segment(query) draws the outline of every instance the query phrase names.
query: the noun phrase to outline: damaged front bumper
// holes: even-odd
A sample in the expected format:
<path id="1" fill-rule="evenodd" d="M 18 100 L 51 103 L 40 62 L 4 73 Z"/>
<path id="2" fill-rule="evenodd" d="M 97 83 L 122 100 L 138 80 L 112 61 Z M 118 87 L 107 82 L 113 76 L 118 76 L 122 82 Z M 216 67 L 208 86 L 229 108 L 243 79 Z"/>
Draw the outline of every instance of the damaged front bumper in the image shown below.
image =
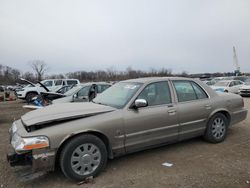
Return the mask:
<path id="1" fill-rule="evenodd" d="M 14 167 L 15 166 L 24 166 L 28 165 L 31 166 L 32 164 L 32 156 L 30 152 L 28 153 L 22 154 L 18 154 L 13 150 L 15 149 L 9 149 L 9 150 L 7 154 L 7 161 L 9 162 L 10 166 Z"/>
<path id="2" fill-rule="evenodd" d="M 54 171 L 55 163 L 55 151 L 45 151 L 44 149 L 31 151 L 26 153 L 22 153 L 20 154 L 16 153 L 14 149 L 9 149 L 9 151 L 7 154 L 7 160 L 11 167 L 16 167 L 21 166 L 19 169 L 17 174 L 21 181 L 32 180 L 51 171 Z"/>
<path id="3" fill-rule="evenodd" d="M 19 138 L 23 138 L 17 135 L 23 132 L 20 132 L 25 130 L 21 126 L 17 126 L 15 122 L 14 122 L 10 130 L 9 129 L 10 137 L 10 144 L 8 145 L 7 152 L 7 160 L 11 167 L 26 166 L 25 167 L 25 174 L 29 175 L 27 174 L 33 175 L 38 172 L 46 172 L 53 171 L 55 166 L 55 164 L 56 150 L 54 150 L 49 147 L 42 148 L 36 149 L 28 149 L 28 145 L 25 149 L 26 150 L 21 151 L 20 148 L 24 147 L 23 140 Z M 32 139 L 28 139 L 28 141 L 32 140 L 33 141 L 39 141 L 35 138 L 40 138 L 41 140 L 41 137 L 32 137 Z M 26 172 L 28 168 L 29 172 Z M 27 136 L 26 138 L 25 142 L 26 140 L 27 142 Z M 19 172 L 21 170 L 20 167 Z"/>

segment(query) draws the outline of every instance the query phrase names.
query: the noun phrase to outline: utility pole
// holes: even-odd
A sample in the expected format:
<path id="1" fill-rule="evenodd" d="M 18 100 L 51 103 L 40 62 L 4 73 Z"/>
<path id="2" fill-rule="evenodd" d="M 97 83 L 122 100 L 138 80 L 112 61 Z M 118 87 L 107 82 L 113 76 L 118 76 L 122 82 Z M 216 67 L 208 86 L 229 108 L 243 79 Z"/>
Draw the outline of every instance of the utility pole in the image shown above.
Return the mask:
<path id="1" fill-rule="evenodd" d="M 238 61 L 238 59 L 236 54 L 236 50 L 234 46 L 233 47 L 233 60 L 235 67 L 235 71 L 234 71 L 236 76 L 239 76 L 240 74 L 240 67 Z"/>

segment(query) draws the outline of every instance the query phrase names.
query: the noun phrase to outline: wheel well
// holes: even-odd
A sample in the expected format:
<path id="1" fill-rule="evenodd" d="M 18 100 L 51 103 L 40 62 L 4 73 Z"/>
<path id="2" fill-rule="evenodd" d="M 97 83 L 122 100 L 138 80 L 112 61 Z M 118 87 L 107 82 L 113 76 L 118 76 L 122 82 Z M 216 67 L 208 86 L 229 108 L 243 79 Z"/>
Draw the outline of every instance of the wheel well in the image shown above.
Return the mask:
<path id="1" fill-rule="evenodd" d="M 219 111 L 215 113 L 221 113 L 226 116 L 227 120 L 228 119 L 230 125 L 231 119 L 231 118 L 230 114 L 226 111 Z"/>
<path id="2" fill-rule="evenodd" d="M 55 164 L 55 166 L 59 166 L 59 163 L 58 163 L 60 155 L 61 155 L 61 152 L 65 145 L 71 140 L 76 137 L 87 134 L 91 134 L 96 136 L 101 139 L 104 143 L 106 147 L 108 154 L 108 158 L 112 159 L 113 158 L 113 154 L 108 138 L 103 134 L 99 132 L 93 131 L 86 131 L 88 132 L 79 133 L 72 136 L 71 136 L 65 140 L 64 141 L 59 147 L 56 153 Z"/>
<path id="3" fill-rule="evenodd" d="M 38 92 L 34 91 L 30 91 L 28 92 L 27 92 L 25 97 L 27 97 L 28 94 L 33 93 L 38 94 Z"/>

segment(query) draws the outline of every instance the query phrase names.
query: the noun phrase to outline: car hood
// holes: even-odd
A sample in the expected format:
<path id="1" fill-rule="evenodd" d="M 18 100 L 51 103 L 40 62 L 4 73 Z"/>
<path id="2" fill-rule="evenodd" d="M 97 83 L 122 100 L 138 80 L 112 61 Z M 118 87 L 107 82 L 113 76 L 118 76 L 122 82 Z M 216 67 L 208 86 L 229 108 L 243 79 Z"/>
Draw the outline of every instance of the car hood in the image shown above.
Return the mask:
<path id="1" fill-rule="evenodd" d="M 52 101 L 52 104 L 56 104 L 67 103 L 73 102 L 73 96 L 68 96 L 64 97 L 61 98 L 57 99 L 56 99 Z"/>
<path id="2" fill-rule="evenodd" d="M 227 87 L 223 86 L 209 86 L 213 89 L 225 89 Z"/>
<path id="3" fill-rule="evenodd" d="M 250 89 L 250 85 L 242 85 L 244 86 L 240 87 L 240 89 Z"/>
<path id="4" fill-rule="evenodd" d="M 227 87 L 219 86 L 211 86 L 212 89 L 216 91 L 223 92 L 224 92 L 224 91 L 226 88 Z"/>
<path id="5" fill-rule="evenodd" d="M 57 123 L 61 121 L 65 121 L 70 120 L 98 115 L 98 114 L 110 112 L 115 110 L 115 108 L 108 106 L 101 105 L 90 102 L 85 102 L 87 103 L 72 103 L 56 104 L 48 106 L 44 108 L 35 110 L 28 113 L 22 116 L 21 119 L 24 125 L 27 126 L 39 125 L 48 124 L 55 122 Z"/>

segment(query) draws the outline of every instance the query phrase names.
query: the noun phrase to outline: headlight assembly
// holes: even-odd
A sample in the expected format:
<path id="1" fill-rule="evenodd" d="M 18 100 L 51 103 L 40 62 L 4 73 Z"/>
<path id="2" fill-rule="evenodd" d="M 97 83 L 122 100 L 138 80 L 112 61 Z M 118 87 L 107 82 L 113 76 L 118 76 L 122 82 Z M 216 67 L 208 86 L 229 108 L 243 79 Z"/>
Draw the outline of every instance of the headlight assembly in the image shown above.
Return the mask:
<path id="1" fill-rule="evenodd" d="M 12 137 L 11 143 L 14 148 L 16 151 L 17 152 L 28 151 L 30 150 L 44 148 L 49 147 L 49 141 L 47 137 L 43 136 L 31 137 L 23 138 L 16 133 L 14 133 L 14 135 Z"/>

